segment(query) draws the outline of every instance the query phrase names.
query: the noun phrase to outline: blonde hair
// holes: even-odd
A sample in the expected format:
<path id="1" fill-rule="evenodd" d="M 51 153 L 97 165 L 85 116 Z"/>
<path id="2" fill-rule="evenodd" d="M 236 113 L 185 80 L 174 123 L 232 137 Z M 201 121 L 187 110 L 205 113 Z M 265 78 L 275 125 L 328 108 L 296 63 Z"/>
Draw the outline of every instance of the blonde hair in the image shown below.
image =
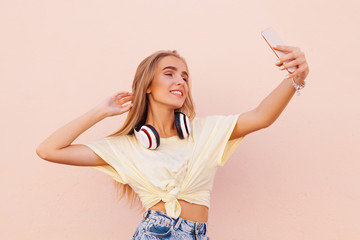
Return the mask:
<path id="1" fill-rule="evenodd" d="M 137 68 L 133 82 L 132 87 L 133 100 L 132 101 L 133 106 L 130 110 L 124 123 L 120 130 L 108 136 L 108 137 L 112 136 L 127 135 L 134 134 L 134 128 L 140 124 L 144 124 L 146 121 L 148 106 L 149 101 L 146 92 L 153 81 L 158 63 L 163 58 L 169 56 L 173 56 L 178 58 L 184 62 L 187 72 L 189 73 L 187 64 L 184 58 L 180 56 L 176 50 L 160 50 L 147 57 L 141 62 Z M 138 196 L 128 184 L 121 184 L 120 182 L 114 181 L 121 198 L 125 197 L 128 203 L 141 206 L 141 202 Z M 188 94 L 182 107 L 174 111 L 180 111 L 186 114 L 192 120 L 195 116 L 194 106 L 191 94 L 190 79 L 190 75 L 187 82 L 188 86 Z"/>

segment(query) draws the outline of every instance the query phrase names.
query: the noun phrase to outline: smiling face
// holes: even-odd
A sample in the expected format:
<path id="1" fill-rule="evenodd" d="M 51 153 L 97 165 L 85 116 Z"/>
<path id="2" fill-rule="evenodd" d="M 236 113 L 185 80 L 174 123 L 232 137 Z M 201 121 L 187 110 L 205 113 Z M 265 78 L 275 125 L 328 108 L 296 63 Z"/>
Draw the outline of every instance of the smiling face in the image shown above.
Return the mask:
<path id="1" fill-rule="evenodd" d="M 170 108 L 173 110 L 182 107 L 184 103 L 188 93 L 188 71 L 186 66 L 184 62 L 180 59 L 176 57 L 172 56 L 166 56 L 159 61 L 157 65 L 153 81 L 147 91 L 150 106 L 159 106 Z"/>

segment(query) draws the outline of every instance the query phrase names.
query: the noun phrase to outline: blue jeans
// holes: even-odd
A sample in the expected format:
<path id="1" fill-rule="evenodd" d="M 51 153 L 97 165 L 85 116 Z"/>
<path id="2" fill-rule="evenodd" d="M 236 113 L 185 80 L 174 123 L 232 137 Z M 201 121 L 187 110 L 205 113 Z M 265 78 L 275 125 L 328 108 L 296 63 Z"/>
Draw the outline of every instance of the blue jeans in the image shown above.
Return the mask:
<path id="1" fill-rule="evenodd" d="M 131 240 L 184 240 L 210 240 L 206 235 L 208 223 L 194 222 L 178 217 L 177 219 L 167 216 L 165 212 L 149 210 L 144 213 L 144 218 L 136 229 L 136 231 Z"/>

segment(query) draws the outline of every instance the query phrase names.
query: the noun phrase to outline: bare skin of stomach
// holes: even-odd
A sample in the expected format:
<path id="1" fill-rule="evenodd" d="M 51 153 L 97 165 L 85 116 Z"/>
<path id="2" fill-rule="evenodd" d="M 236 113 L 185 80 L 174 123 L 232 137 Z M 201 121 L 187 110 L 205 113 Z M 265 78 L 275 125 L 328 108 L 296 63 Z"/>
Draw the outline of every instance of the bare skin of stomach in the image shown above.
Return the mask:
<path id="1" fill-rule="evenodd" d="M 208 220 L 208 214 L 209 208 L 205 206 L 196 204 L 193 204 L 183 200 L 178 200 L 181 206 L 181 211 L 180 216 L 181 218 L 195 222 L 207 222 Z M 161 201 L 149 209 L 152 210 L 166 212 L 165 208 L 165 204 L 163 201 Z"/>

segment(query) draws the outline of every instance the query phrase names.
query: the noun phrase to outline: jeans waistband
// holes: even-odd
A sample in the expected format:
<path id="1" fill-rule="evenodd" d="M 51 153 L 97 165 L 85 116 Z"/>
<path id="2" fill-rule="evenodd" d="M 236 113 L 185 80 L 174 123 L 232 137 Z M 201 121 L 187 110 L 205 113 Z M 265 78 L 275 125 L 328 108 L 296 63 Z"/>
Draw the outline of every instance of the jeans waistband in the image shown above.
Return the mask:
<path id="1" fill-rule="evenodd" d="M 164 212 L 160 211 L 148 210 L 149 211 L 145 211 L 143 215 L 144 221 L 153 221 L 153 222 L 169 226 L 173 226 L 173 229 L 176 230 L 179 228 L 190 233 L 202 234 L 206 234 L 208 226 L 208 223 L 198 222 L 194 222 L 180 217 L 175 219 L 175 218 L 170 217 Z"/>

